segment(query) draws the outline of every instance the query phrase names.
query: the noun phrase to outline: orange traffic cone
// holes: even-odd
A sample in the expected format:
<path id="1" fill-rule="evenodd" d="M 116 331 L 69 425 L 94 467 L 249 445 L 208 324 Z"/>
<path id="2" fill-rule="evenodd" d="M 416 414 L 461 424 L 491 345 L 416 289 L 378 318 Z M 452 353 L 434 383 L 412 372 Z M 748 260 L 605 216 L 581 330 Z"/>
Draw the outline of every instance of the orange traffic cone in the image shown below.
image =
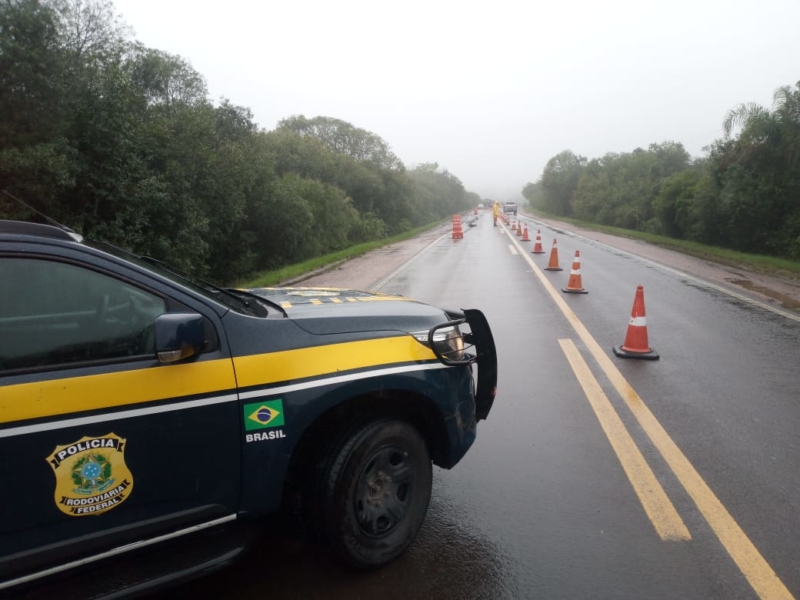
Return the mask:
<path id="1" fill-rule="evenodd" d="M 659 355 L 649 347 L 647 331 L 644 298 L 643 286 L 639 285 L 637 288 L 628 328 L 625 340 L 622 346 L 612 348 L 617 357 L 630 358 L 636 358 L 650 360 L 659 360 Z"/>
<path id="2" fill-rule="evenodd" d="M 527 224 L 526 224 L 524 228 L 524 231 L 523 236 L 521 241 L 525 242 L 530 241 Z"/>
<path id="3" fill-rule="evenodd" d="M 544 270 L 557 271 L 562 271 L 563 269 L 559 266 L 557 246 L 557 241 L 558 240 L 554 239 L 549 261 L 548 265 Z"/>
<path id="4" fill-rule="evenodd" d="M 585 294 L 589 292 L 582 287 L 582 281 L 580 267 L 580 256 L 579 251 L 576 250 L 567 286 L 566 288 L 562 288 L 562 292 L 567 293 L 574 293 Z"/>
<path id="5" fill-rule="evenodd" d="M 461 219 L 460 215 L 453 215 L 453 224 L 452 239 L 463 239 L 463 231 Z"/>
<path id="6" fill-rule="evenodd" d="M 540 254 L 545 253 L 545 252 L 542 247 L 541 237 L 540 232 L 540 230 L 537 230 L 537 233 L 535 242 L 534 247 L 532 251 L 532 253 L 536 254 Z"/>
<path id="7" fill-rule="evenodd" d="M 519 237 L 521 237 L 523 233 L 523 225 L 521 221 L 518 221 L 517 226 L 517 230 L 516 235 Z"/>

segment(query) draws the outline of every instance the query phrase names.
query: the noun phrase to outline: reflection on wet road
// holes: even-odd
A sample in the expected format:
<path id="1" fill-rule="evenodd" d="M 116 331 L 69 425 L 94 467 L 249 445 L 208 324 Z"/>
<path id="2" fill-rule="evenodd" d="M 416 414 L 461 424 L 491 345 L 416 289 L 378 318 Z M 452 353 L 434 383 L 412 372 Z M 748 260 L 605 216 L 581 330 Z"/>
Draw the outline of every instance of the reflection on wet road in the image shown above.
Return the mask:
<path id="1" fill-rule="evenodd" d="M 514 562 L 474 527 L 473 516 L 451 505 L 436 484 L 426 524 L 410 551 L 387 568 L 371 572 L 358 571 L 343 565 L 320 548 L 296 541 L 287 536 L 268 537 L 240 563 L 230 569 L 178 588 L 179 597 L 212 598 L 313 598 L 348 599 L 378 596 L 389 599 L 424 598 L 512 598 L 516 595 L 507 586 L 514 581 L 509 572 Z M 157 598 L 176 598 L 176 590 L 162 592 Z"/>
<path id="2" fill-rule="evenodd" d="M 160 596 L 231 598 L 631 598 L 771 598 L 800 593 L 796 540 L 800 538 L 800 453 L 796 439 L 800 424 L 800 324 L 627 254 L 541 226 L 546 248 L 557 234 L 563 267 L 579 249 L 586 295 L 560 295 L 569 273 L 542 272 L 549 256 L 530 254 L 531 248 L 484 218 L 460 240 L 443 239 L 382 285 L 382 292 L 405 295 L 445 307 L 483 309 L 498 343 L 500 392 L 488 420 L 479 424 L 477 441 L 465 458 L 451 471 L 436 469 L 430 512 L 420 535 L 407 554 L 379 572 L 357 572 L 342 566 L 322 549 L 283 538 L 269 538 L 238 565 Z M 661 355 L 660 362 L 629 362 L 615 358 L 610 348 L 623 342 L 635 288 L 645 286 L 650 343 Z M 652 514 L 672 505 L 678 518 L 671 533 L 661 534 Z M 663 493 L 661 508 L 648 508 L 646 497 Z M 651 473 L 637 481 L 631 469 Z M 618 448 L 624 430 L 630 439 Z M 613 412 L 618 422 L 603 422 Z M 638 466 L 626 464 L 629 454 Z"/>

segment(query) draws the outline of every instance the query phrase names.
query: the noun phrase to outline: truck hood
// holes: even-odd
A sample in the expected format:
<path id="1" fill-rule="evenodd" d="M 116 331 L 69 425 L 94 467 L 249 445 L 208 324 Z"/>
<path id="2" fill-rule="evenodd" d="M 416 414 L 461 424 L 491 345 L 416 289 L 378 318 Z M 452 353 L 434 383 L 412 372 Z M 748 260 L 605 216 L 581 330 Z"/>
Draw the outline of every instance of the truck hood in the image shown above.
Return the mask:
<path id="1" fill-rule="evenodd" d="M 310 333 L 321 335 L 353 332 L 396 331 L 409 332 L 426 330 L 436 325 L 462 316 L 460 312 L 452 313 L 408 298 L 367 291 L 335 288 L 270 287 L 249 289 L 248 292 L 280 305 L 295 323 Z"/>

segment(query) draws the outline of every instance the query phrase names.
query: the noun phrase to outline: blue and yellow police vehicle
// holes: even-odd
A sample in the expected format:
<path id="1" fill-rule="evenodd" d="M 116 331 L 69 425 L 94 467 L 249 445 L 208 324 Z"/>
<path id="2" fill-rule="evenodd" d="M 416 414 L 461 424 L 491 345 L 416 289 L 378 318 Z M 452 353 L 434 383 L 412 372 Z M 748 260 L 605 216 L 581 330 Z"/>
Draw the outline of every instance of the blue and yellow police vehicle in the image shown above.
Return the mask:
<path id="1" fill-rule="evenodd" d="M 48 589 L 83 585 L 81 597 L 143 592 L 165 583 L 192 577 L 231 562 L 251 544 L 256 525 L 270 515 L 286 513 L 303 529 L 357 567 L 379 567 L 403 553 L 422 525 L 431 495 L 432 463 L 447 469 L 458 463 L 475 439 L 477 422 L 487 417 L 494 399 L 497 379 L 496 352 L 489 325 L 479 309 L 444 310 L 405 298 L 354 290 L 293 288 L 223 289 L 178 273 L 163 263 L 102 244 L 89 243 L 66 227 L 0 220 L 0 479 L 0 595 Z"/>

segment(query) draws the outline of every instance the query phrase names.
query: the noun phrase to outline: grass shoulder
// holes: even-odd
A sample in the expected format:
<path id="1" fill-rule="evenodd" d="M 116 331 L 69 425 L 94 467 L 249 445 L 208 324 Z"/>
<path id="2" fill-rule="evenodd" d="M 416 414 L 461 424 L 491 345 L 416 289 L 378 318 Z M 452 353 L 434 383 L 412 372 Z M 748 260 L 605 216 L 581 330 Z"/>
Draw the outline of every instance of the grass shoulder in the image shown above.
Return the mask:
<path id="1" fill-rule="evenodd" d="M 306 261 L 274 270 L 262 272 L 249 281 L 239 283 L 237 287 L 246 288 L 267 287 L 282 284 L 289 284 L 293 281 L 310 275 L 323 273 L 338 266 L 344 262 L 361 256 L 369 252 L 385 246 L 411 239 L 444 223 L 447 219 L 442 220 L 387 238 L 359 244 L 336 252 L 313 258 Z"/>
<path id="2" fill-rule="evenodd" d="M 574 218 L 551 215 L 537 211 L 529 214 L 546 219 L 551 219 L 572 224 L 578 227 L 621 237 L 643 241 L 692 256 L 729 266 L 738 267 L 769 274 L 786 276 L 796 279 L 800 279 L 800 262 L 782 258 L 742 252 L 714 246 L 709 246 L 696 242 L 671 238 L 654 234 L 582 221 Z"/>

